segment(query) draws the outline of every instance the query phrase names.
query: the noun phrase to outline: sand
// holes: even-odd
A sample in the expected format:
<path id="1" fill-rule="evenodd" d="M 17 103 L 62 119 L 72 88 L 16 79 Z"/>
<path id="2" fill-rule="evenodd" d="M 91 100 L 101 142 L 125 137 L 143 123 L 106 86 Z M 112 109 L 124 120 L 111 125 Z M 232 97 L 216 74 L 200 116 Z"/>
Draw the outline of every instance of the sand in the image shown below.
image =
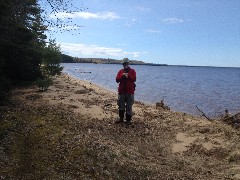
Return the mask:
<path id="1" fill-rule="evenodd" d="M 90 165 L 102 172 L 92 170 L 95 177 L 89 175 L 91 171 L 82 170 L 85 166 L 73 171 L 69 174 L 69 179 L 75 179 L 77 172 L 85 173 L 84 177 L 92 177 L 89 179 L 99 176 L 100 179 L 134 179 L 142 178 L 143 179 L 226 179 L 240 179 L 240 146 L 239 139 L 240 135 L 239 131 L 230 126 L 218 121 L 211 122 L 202 117 L 198 117 L 179 112 L 175 112 L 139 102 L 135 102 L 133 106 L 133 126 L 117 125 L 114 123 L 118 118 L 117 93 L 86 81 L 79 80 L 64 74 L 54 78 L 54 84 L 45 92 L 36 91 L 36 87 L 25 89 L 18 89 L 12 94 L 17 94 L 19 100 L 24 101 L 25 105 L 32 106 L 32 105 L 39 106 L 46 104 L 46 106 L 63 108 L 77 118 L 73 118 L 68 126 L 61 130 L 61 136 L 67 137 L 71 135 L 72 138 L 67 138 L 70 145 L 66 148 L 68 153 L 70 150 L 78 152 L 80 147 L 79 142 L 84 141 L 84 148 L 90 146 L 97 154 L 99 164 Z M 76 164 L 77 156 L 74 158 L 60 163 L 67 165 L 72 160 L 71 164 Z M 82 164 L 79 159 L 78 164 Z M 53 139 L 58 137 L 54 136 Z"/>

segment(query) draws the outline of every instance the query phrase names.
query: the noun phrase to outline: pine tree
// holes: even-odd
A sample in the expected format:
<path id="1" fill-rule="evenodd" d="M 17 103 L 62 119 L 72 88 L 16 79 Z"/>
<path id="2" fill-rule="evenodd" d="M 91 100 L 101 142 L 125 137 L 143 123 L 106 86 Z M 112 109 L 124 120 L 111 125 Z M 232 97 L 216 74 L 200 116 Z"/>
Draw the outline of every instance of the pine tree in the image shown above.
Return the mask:
<path id="1" fill-rule="evenodd" d="M 17 0 L 4 0 L 0 3 L 6 8 L 4 11 L 0 20 L 0 37 L 1 41 L 0 46 L 1 52 L 0 58 L 3 63 L 1 73 L 8 79 L 10 79 L 15 82 L 20 81 L 33 80 L 37 78 L 40 74 L 41 55 L 42 57 L 41 49 L 44 45 L 44 40 L 45 38 L 43 34 L 45 30 L 41 24 L 40 17 L 40 8 L 38 5 L 36 0 L 25 0 L 20 2 Z"/>
<path id="2" fill-rule="evenodd" d="M 8 89 L 10 83 L 15 84 L 21 81 L 25 81 L 34 80 L 41 76 L 40 65 L 41 63 L 46 36 L 44 36 L 44 32 L 46 29 L 46 27 L 42 25 L 41 15 L 40 17 L 41 10 L 36 0 L 1 0 L 0 3 L 1 10 L 0 13 L 0 76 L 0 93 L 2 97 L 4 93 Z M 0 100 L 2 99 L 0 96 Z"/>
<path id="3" fill-rule="evenodd" d="M 51 75 L 49 76 L 59 75 L 61 72 L 63 68 L 63 67 L 60 66 L 61 57 L 61 53 L 60 48 L 55 41 L 56 40 L 50 40 L 48 44 L 44 49 L 44 53 L 42 65 L 43 65 L 43 71 L 45 75 Z"/>

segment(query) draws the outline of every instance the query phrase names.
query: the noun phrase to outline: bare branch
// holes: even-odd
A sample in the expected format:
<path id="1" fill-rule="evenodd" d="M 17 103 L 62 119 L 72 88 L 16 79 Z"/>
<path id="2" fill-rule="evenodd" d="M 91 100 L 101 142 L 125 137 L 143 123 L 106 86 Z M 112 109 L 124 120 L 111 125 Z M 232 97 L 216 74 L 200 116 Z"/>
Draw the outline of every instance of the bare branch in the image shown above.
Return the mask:
<path id="1" fill-rule="evenodd" d="M 41 8 L 42 10 L 42 18 L 44 21 L 44 22 L 48 27 L 49 32 L 61 32 L 59 33 L 65 32 L 76 31 L 80 30 L 83 26 L 78 24 L 74 24 L 74 18 L 69 17 L 63 18 L 58 18 L 57 15 L 58 13 L 62 13 L 63 12 L 68 14 L 72 14 L 76 12 L 82 11 L 88 9 L 83 7 L 83 4 L 79 3 L 73 3 L 73 0 L 41 0 L 42 2 Z M 54 17 L 55 15 L 55 18 L 50 17 L 51 13 Z M 76 28 L 71 28 L 71 27 L 75 27 Z"/>
<path id="2" fill-rule="evenodd" d="M 210 121 L 212 121 L 212 119 L 210 119 L 210 118 L 206 116 L 204 112 L 198 108 L 198 106 L 195 107 L 201 112 L 203 117 L 204 117 Z"/>

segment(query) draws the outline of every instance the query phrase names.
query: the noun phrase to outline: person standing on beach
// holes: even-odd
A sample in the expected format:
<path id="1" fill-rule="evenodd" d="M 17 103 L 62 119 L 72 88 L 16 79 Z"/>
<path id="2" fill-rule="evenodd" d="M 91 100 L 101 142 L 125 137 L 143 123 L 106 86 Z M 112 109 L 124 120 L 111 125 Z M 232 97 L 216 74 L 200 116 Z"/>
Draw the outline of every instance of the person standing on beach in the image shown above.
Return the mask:
<path id="1" fill-rule="evenodd" d="M 126 124 L 129 125 L 131 124 L 132 116 L 132 106 L 134 102 L 134 94 L 135 88 L 136 74 L 135 70 L 129 67 L 129 60 L 128 58 L 124 58 L 123 61 L 123 69 L 119 70 L 119 71 L 116 77 L 116 82 L 119 83 L 118 92 L 118 102 L 119 116 L 119 120 L 115 122 L 118 123 L 116 124 L 125 122 L 124 121 L 124 114 L 126 117 Z"/>

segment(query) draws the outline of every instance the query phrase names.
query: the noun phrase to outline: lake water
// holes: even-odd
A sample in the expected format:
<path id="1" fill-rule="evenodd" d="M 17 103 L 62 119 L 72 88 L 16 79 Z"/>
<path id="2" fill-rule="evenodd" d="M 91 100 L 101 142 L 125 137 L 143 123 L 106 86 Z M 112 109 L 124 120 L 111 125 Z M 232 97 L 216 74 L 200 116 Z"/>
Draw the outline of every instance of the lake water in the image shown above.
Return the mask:
<path id="1" fill-rule="evenodd" d="M 153 104 L 163 99 L 166 105 L 170 106 L 171 110 L 184 112 L 196 115 L 200 114 L 196 107 L 196 105 L 208 116 L 216 117 L 226 109 L 228 109 L 230 113 L 235 113 L 240 111 L 240 68 L 230 68 L 208 67 L 192 67 L 170 66 L 156 66 L 134 65 L 130 66 L 135 69 L 137 73 L 136 89 L 135 94 L 135 100 L 141 101 L 146 103 Z M 118 85 L 115 80 L 117 72 L 123 67 L 121 65 L 113 64 L 97 64 L 75 63 L 63 63 L 65 73 L 82 80 L 86 80 L 117 92 Z"/>

